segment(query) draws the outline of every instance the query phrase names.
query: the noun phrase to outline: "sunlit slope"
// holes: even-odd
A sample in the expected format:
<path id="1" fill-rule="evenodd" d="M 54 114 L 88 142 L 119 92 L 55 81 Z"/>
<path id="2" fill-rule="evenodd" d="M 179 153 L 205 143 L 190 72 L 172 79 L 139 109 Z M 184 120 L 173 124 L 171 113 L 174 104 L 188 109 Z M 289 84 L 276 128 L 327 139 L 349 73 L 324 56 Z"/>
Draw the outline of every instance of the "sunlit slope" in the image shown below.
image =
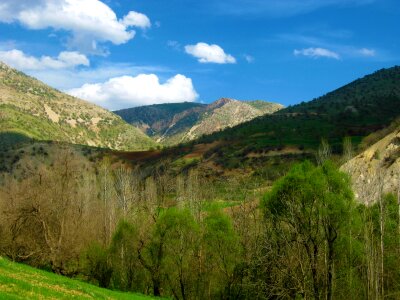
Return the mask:
<path id="1" fill-rule="evenodd" d="M 153 298 L 137 294 L 117 292 L 97 287 L 93 285 L 64 277 L 40 270 L 21 264 L 14 263 L 0 257 L 0 299 L 123 299 L 140 300 L 153 299 Z"/>
<path id="2" fill-rule="evenodd" d="M 7 66 L 0 62 L 0 134 L 8 137 L 12 134 L 38 140 L 47 140 L 60 141 L 77 144 L 109 148 L 119 150 L 141 150 L 156 146 L 153 141 L 138 129 L 128 124 L 116 115 L 100 107 L 85 101 L 72 97 L 50 87 L 35 79 Z"/>

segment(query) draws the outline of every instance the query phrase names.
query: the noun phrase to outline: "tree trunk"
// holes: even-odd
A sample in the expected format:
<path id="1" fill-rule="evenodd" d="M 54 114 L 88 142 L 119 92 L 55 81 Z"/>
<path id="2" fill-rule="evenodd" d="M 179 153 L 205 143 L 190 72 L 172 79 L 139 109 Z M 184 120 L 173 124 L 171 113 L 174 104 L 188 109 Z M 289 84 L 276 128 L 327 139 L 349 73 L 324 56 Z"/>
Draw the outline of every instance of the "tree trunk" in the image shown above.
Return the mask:
<path id="1" fill-rule="evenodd" d="M 317 269 L 318 253 L 318 248 L 315 244 L 313 247 L 313 251 L 312 266 L 311 265 L 312 269 L 313 287 L 314 297 L 315 299 L 319 299 L 319 294 L 318 275 Z"/>
<path id="2" fill-rule="evenodd" d="M 327 286 L 327 300 L 332 300 L 333 292 L 332 286 L 333 284 L 333 262 L 334 254 L 333 245 L 333 241 L 328 241 L 328 259 L 327 257 L 328 262 L 326 263 L 328 263 Z"/>

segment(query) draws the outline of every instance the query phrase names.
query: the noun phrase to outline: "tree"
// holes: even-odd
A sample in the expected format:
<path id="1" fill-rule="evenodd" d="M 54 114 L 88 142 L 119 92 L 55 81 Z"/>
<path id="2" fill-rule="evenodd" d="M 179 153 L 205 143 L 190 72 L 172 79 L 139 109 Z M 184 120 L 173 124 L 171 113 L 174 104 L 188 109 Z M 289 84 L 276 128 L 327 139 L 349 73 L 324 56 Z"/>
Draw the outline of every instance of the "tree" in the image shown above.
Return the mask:
<path id="1" fill-rule="evenodd" d="M 230 217 L 217 208 L 213 208 L 204 220 L 204 227 L 203 246 L 205 249 L 205 265 L 207 277 L 207 282 L 208 286 L 205 287 L 209 293 L 208 298 L 222 297 L 223 294 L 226 298 L 234 298 L 232 294 L 233 292 L 232 287 L 235 282 L 235 269 L 238 264 L 240 264 L 241 250 L 239 239 L 235 231 Z"/>
<path id="2" fill-rule="evenodd" d="M 398 216 L 398 206 L 396 197 L 391 194 L 386 195 L 382 195 L 379 200 L 371 206 L 363 207 L 365 217 L 364 219 L 366 235 L 365 242 L 368 251 L 366 257 L 366 263 L 368 279 L 369 294 L 371 298 L 382 299 L 388 297 L 396 297 L 399 291 L 400 273 L 398 267 L 400 260 L 398 253 L 398 243 L 400 236 L 398 230 L 399 223 Z M 382 249 L 384 249 L 384 255 L 382 255 Z M 381 209 L 383 204 L 384 210 Z"/>
<path id="3" fill-rule="evenodd" d="M 7 250 L 12 258 L 19 261 L 34 261 L 33 265 L 48 266 L 56 273 L 71 274 L 77 273 L 77 264 L 80 252 L 89 244 L 89 240 L 97 237 L 94 229 L 96 221 L 97 200 L 95 196 L 93 174 L 84 160 L 72 151 L 62 150 L 51 166 L 41 166 L 38 170 L 36 176 L 32 176 L 19 182 L 11 181 L 3 188 L 7 195 L 8 201 L 3 202 L 9 235 L 12 238 Z"/>
<path id="4" fill-rule="evenodd" d="M 109 287 L 112 274 L 113 270 L 109 258 L 109 254 L 108 250 L 98 243 L 94 241 L 83 254 L 83 259 L 84 271 L 89 278 L 89 279 L 97 281 L 100 287 L 104 287 L 105 288 Z"/>
<path id="5" fill-rule="evenodd" d="M 332 163 L 326 162 L 318 167 L 313 166 L 309 161 L 296 166 L 283 178 L 275 183 L 272 190 L 264 197 L 263 204 L 266 218 L 275 226 L 274 234 L 270 237 L 275 241 L 277 248 L 276 256 L 290 258 L 290 261 L 278 261 L 281 265 L 282 276 L 287 276 L 294 286 L 278 286 L 277 293 L 286 294 L 293 296 L 300 295 L 317 299 L 324 297 L 331 300 L 334 292 L 333 288 L 334 272 L 333 267 L 337 254 L 336 242 L 341 235 L 347 234 L 345 227 L 348 222 L 350 208 L 353 204 L 353 194 L 351 190 L 349 178 L 343 173 L 338 171 Z M 280 277 L 273 279 L 280 281 Z"/>
<path id="6" fill-rule="evenodd" d="M 351 137 L 345 137 L 343 141 L 343 163 L 345 163 L 351 160 L 354 156 L 354 151 L 352 143 Z"/>
<path id="7" fill-rule="evenodd" d="M 133 281 L 136 281 L 136 273 L 139 269 L 139 262 L 137 258 L 138 240 L 137 236 L 138 236 L 136 227 L 124 219 L 122 219 L 118 225 L 116 230 L 113 236 L 111 245 L 112 265 L 114 270 L 113 281 L 115 286 L 123 290 L 132 290 L 135 285 Z"/>
<path id="8" fill-rule="evenodd" d="M 98 167 L 99 171 L 98 177 L 99 191 L 100 197 L 102 204 L 102 210 L 103 218 L 102 222 L 103 234 L 103 245 L 107 246 L 111 241 L 112 234 L 115 228 L 116 218 L 116 206 L 113 195 L 114 193 L 114 189 L 111 170 L 111 163 L 109 158 L 104 158 L 100 163 Z"/>
<path id="9" fill-rule="evenodd" d="M 169 288 L 176 299 L 191 299 L 195 298 L 196 288 L 196 283 L 199 277 L 196 263 L 198 255 L 200 236 L 200 232 L 199 227 L 190 211 L 186 209 L 182 209 L 170 208 L 160 215 L 156 225 L 157 230 L 155 232 L 156 236 L 166 233 L 165 246 L 165 257 L 163 269 L 164 277 Z"/>
<path id="10" fill-rule="evenodd" d="M 323 163 L 331 158 L 332 152 L 331 148 L 327 140 L 322 138 L 321 143 L 318 149 L 316 157 L 318 165 L 322 165 Z"/>

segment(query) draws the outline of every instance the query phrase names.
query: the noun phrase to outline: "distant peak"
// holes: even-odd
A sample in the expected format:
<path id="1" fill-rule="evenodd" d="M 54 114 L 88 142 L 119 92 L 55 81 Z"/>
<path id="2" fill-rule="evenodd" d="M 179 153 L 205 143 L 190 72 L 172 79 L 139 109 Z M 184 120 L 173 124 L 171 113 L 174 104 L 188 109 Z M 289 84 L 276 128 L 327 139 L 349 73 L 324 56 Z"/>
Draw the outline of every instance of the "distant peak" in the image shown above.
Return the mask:
<path id="1" fill-rule="evenodd" d="M 221 98 L 215 101 L 214 103 L 217 104 L 222 104 L 222 105 L 232 102 L 237 101 L 237 100 L 229 98 L 228 98 L 222 97 L 224 98 Z"/>
<path id="2" fill-rule="evenodd" d="M 214 109 L 219 108 L 231 102 L 238 101 L 233 99 L 227 98 L 221 98 L 217 100 L 208 105 L 209 110 L 210 109 Z"/>

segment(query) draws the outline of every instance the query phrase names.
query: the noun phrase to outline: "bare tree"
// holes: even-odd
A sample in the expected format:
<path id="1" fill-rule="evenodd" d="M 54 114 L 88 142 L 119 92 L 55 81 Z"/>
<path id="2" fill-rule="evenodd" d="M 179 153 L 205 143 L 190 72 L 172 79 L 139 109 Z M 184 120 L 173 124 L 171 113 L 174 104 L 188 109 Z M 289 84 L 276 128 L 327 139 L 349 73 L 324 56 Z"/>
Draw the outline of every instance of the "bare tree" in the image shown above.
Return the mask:
<path id="1" fill-rule="evenodd" d="M 331 156 L 332 155 L 330 146 L 327 140 L 322 138 L 321 143 L 318 149 L 316 157 L 318 165 L 322 165 L 325 161 L 329 160 Z"/>

